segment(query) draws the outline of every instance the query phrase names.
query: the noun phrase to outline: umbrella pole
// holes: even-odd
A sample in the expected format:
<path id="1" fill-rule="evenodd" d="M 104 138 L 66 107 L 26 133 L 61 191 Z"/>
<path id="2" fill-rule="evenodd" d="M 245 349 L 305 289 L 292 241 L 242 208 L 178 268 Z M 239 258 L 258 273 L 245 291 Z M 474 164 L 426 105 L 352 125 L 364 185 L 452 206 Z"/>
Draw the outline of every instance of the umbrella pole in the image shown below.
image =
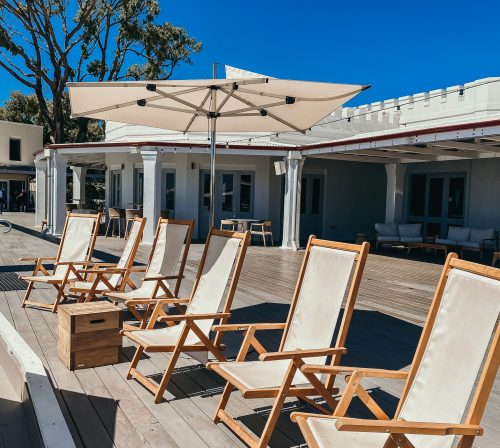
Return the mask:
<path id="1" fill-rule="evenodd" d="M 211 179 L 210 188 L 210 218 L 209 222 L 211 228 L 215 226 L 215 180 L 216 146 L 216 118 L 211 116 L 210 121 L 210 175 L 211 173 L 210 181 Z"/>

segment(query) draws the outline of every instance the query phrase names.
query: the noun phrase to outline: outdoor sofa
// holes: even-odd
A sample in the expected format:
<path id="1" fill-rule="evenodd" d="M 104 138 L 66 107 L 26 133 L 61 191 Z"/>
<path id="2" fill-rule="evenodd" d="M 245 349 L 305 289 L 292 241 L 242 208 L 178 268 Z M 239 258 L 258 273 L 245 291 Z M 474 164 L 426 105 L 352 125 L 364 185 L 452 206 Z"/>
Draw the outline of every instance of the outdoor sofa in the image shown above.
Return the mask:
<path id="1" fill-rule="evenodd" d="M 404 246 L 413 243 L 423 242 L 422 231 L 422 224 L 420 223 L 407 224 L 389 223 L 375 223 L 376 239 L 376 245 L 375 243 L 376 250 L 378 250 L 378 246 L 382 244 L 396 246 Z"/>
<path id="2" fill-rule="evenodd" d="M 448 234 L 446 238 L 436 238 L 434 243 L 445 245 L 449 247 L 459 248 L 463 257 L 464 251 L 475 251 L 480 252 L 481 258 L 484 249 L 498 250 L 498 232 L 492 228 L 476 228 L 466 227 L 450 226 L 448 230 Z"/>

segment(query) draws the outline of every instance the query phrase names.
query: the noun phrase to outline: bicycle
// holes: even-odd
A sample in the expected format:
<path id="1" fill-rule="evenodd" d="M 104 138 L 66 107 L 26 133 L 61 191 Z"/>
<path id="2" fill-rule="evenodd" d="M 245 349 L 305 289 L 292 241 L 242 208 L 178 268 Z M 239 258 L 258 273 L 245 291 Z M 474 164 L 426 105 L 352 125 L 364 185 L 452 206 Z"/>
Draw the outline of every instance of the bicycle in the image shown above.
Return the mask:
<path id="1" fill-rule="evenodd" d="M 0 226 L 4 226 L 3 234 L 4 233 L 8 233 L 12 229 L 12 225 L 8 220 L 0 219 Z"/>

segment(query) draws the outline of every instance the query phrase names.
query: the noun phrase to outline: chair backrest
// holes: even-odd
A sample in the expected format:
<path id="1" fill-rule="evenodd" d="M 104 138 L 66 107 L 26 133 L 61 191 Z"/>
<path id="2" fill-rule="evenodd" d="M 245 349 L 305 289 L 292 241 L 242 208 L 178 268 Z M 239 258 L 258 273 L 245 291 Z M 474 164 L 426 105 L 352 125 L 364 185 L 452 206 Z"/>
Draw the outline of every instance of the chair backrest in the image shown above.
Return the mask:
<path id="1" fill-rule="evenodd" d="M 448 232 L 447 239 L 458 241 L 468 241 L 470 236 L 470 228 L 468 227 L 449 226 Z"/>
<path id="2" fill-rule="evenodd" d="M 250 237 L 250 232 L 239 233 L 212 228 L 207 238 L 192 292 L 190 301 L 186 310 L 186 314 L 217 313 L 223 301 L 223 312 L 230 311 Z M 204 333 L 208 336 L 214 320 L 201 320 L 196 323 Z M 227 293 L 224 301 L 224 294 L 227 288 Z M 227 286 L 230 280 L 229 289 Z"/>
<path id="3" fill-rule="evenodd" d="M 118 218 L 122 215 L 120 215 L 120 210 L 116 208 L 109 208 L 108 210 L 108 214 L 109 218 Z"/>
<path id="4" fill-rule="evenodd" d="M 185 221 L 160 218 L 156 230 L 146 272 L 144 277 L 183 275 L 185 265 L 191 242 L 194 225 L 194 220 Z M 156 285 L 154 281 L 144 281 L 140 290 L 152 293 Z M 177 296 L 180 285 L 180 278 L 176 282 L 172 293 Z M 170 287 L 171 281 L 167 280 L 164 282 Z"/>
<path id="5" fill-rule="evenodd" d="M 142 238 L 143 233 L 146 222 L 146 218 L 135 217 L 124 249 L 116 268 L 131 268 L 134 262 L 137 251 Z M 112 286 L 116 287 L 123 278 L 123 274 L 119 273 L 115 273 L 110 277 L 109 282 Z"/>
<path id="6" fill-rule="evenodd" d="M 230 220 L 226 220 L 222 219 L 221 222 L 220 229 L 223 230 L 224 230 L 224 226 L 229 226 L 231 230 L 234 230 L 236 226 L 236 224 L 234 221 Z"/>
<path id="7" fill-rule="evenodd" d="M 279 351 L 291 351 L 300 349 L 326 348 L 331 346 L 334 333 L 340 314 L 342 302 L 348 289 L 349 279 L 356 263 L 353 275 L 342 322 L 336 344 L 340 347 L 344 344 L 369 248 L 369 242 L 359 245 L 340 243 L 317 239 L 311 235 L 307 246 L 289 313 L 285 330 Z M 307 363 L 325 363 L 326 357 L 307 359 Z"/>
<path id="8" fill-rule="evenodd" d="M 87 261 L 91 259 L 97 235 L 99 230 L 100 214 L 86 214 L 68 213 L 67 216 L 57 255 L 57 261 Z M 56 267 L 54 273 L 58 275 L 64 274 L 68 270 L 68 265 L 61 265 Z"/>
<path id="9" fill-rule="evenodd" d="M 461 423 L 473 394 L 476 378 L 481 376 L 464 423 L 479 424 L 500 362 L 500 327 L 496 324 L 500 311 L 500 269 L 491 268 L 457 259 L 456 254 L 450 254 L 445 265 L 434 298 L 396 415 L 398 419 L 443 423 Z M 455 436 L 428 436 L 412 435 L 407 437 L 415 446 L 421 448 L 450 448 Z M 490 349 L 486 360 L 482 366 L 489 345 Z M 491 340 L 497 326 L 496 333 Z"/>

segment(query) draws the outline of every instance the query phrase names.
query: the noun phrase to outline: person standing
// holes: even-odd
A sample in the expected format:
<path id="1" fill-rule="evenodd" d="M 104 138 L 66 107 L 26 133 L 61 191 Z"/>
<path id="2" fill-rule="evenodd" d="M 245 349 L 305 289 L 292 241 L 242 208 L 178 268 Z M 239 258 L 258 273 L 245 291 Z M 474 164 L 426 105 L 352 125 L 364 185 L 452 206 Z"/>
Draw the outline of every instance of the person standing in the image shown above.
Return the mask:
<path id="1" fill-rule="evenodd" d="M 23 188 L 17 197 L 17 202 L 19 207 L 19 211 L 22 212 L 26 212 L 26 205 L 27 197 L 26 192 Z"/>

